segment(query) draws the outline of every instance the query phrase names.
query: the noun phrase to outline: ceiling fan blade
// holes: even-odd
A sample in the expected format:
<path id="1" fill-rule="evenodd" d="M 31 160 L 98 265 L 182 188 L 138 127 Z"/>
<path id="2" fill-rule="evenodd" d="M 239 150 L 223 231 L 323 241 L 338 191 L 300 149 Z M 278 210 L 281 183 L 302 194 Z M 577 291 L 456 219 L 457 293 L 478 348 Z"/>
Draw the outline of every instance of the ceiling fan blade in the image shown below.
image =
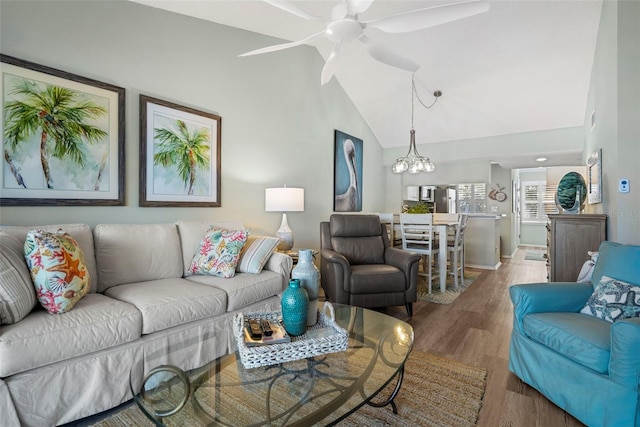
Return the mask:
<path id="1" fill-rule="evenodd" d="M 333 21 L 340 20 L 346 17 L 349 11 L 349 9 L 346 0 L 344 0 L 332 8 L 331 19 Z"/>
<path id="2" fill-rule="evenodd" d="M 376 28 L 389 33 L 401 33 L 414 31 L 439 25 L 485 12 L 489 9 L 489 3 L 486 1 L 471 0 L 466 2 L 436 6 L 398 14 L 365 23 L 368 28 Z"/>
<path id="3" fill-rule="evenodd" d="M 322 70 L 321 77 L 321 84 L 323 85 L 330 81 L 332 77 L 337 69 L 341 48 L 341 43 L 336 43 L 333 48 Z"/>
<path id="4" fill-rule="evenodd" d="M 361 13 L 365 11 L 370 7 L 374 0 L 345 0 L 348 7 L 348 15 L 355 15 Z"/>
<path id="5" fill-rule="evenodd" d="M 297 41 L 274 45 L 258 49 L 238 55 L 239 57 L 243 57 L 255 55 L 277 51 L 301 45 L 306 44 L 310 42 L 323 35 L 325 31 L 321 31 L 304 39 Z"/>
<path id="6" fill-rule="evenodd" d="M 309 20 L 324 20 L 324 18 L 318 17 L 307 13 L 290 3 L 285 1 L 273 0 L 263 0 L 264 2 L 296 16 Z"/>
<path id="7" fill-rule="evenodd" d="M 397 51 L 372 40 L 365 36 L 361 36 L 360 40 L 364 45 L 369 54 L 375 59 L 386 64 L 412 72 L 416 72 L 421 66 L 405 55 Z"/>

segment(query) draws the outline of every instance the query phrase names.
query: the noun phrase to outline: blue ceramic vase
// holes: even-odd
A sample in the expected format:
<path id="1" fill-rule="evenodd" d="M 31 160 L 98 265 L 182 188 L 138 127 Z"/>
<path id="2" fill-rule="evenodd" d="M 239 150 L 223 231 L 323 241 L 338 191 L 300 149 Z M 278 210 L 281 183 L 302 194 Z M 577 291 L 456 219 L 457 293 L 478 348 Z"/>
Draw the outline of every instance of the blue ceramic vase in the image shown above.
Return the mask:
<path id="1" fill-rule="evenodd" d="M 307 318 L 307 326 L 312 326 L 316 324 L 317 320 L 317 309 L 319 289 L 320 277 L 319 271 L 313 261 L 313 250 L 299 250 L 299 260 L 297 264 L 292 270 L 291 277 L 300 280 L 300 284 L 307 292 L 309 299 Z"/>
<path id="2" fill-rule="evenodd" d="M 307 292 L 301 287 L 299 279 L 291 279 L 289 286 L 282 294 L 281 307 L 284 328 L 290 336 L 297 336 L 305 333 L 307 324 L 307 315 L 309 300 Z"/>

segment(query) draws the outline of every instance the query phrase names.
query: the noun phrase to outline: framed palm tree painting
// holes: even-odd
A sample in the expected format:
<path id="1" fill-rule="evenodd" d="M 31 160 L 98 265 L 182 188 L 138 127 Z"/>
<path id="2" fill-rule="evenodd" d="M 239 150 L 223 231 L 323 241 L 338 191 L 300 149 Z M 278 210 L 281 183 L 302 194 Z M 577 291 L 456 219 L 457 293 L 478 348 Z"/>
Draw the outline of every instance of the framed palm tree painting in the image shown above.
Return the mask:
<path id="1" fill-rule="evenodd" d="M 4 55 L 0 55 L 1 74 L 0 95 L 3 107 L 2 138 L 3 161 L 0 177 L 0 202 L 5 205 L 42 206 L 103 205 L 124 205 L 124 137 L 125 131 L 124 108 L 125 89 L 120 87 Z"/>
<path id="2" fill-rule="evenodd" d="M 140 193 L 140 206 L 209 207 L 220 207 L 220 188 L 221 116 L 147 96 L 140 95 L 141 132 Z"/>

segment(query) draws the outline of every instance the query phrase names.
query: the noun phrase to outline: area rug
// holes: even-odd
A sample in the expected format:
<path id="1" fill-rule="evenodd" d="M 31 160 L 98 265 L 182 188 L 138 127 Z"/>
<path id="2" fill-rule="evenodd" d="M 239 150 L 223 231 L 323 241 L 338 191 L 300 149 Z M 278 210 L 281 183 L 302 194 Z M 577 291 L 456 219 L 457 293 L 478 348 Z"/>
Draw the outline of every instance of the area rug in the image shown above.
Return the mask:
<path id="1" fill-rule="evenodd" d="M 342 427 L 369 426 L 408 426 L 468 427 L 476 425 L 486 385 L 486 370 L 427 353 L 417 351 L 413 351 L 406 362 L 404 380 L 400 391 L 395 400 L 399 414 L 393 414 L 390 407 L 377 408 L 366 405 L 338 424 Z M 135 405 L 131 404 L 124 409 L 92 425 L 98 427 L 123 427 L 154 426 Z M 381 396 L 388 396 L 396 384 L 391 384 L 381 392 Z"/>
<path id="2" fill-rule="evenodd" d="M 457 288 L 454 287 L 454 280 L 452 276 L 447 277 L 446 285 L 446 289 L 444 293 L 440 291 L 438 280 L 435 280 L 432 285 L 432 293 L 428 294 L 428 288 L 426 278 L 423 276 L 419 275 L 418 284 L 418 301 L 424 301 L 442 304 L 450 304 L 460 295 L 480 276 L 481 272 L 465 270 L 464 277 L 464 284 L 459 283 Z"/>
<path id="3" fill-rule="evenodd" d="M 546 261 L 547 259 L 545 251 L 539 250 L 527 249 L 525 255 L 525 260 Z"/>

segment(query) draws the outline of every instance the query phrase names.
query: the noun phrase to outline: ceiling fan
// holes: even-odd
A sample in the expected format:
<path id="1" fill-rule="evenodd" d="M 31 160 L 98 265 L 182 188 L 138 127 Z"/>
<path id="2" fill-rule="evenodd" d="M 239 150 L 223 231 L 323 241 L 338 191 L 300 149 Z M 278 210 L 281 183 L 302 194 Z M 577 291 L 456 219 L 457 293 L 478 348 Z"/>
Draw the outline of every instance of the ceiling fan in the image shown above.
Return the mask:
<path id="1" fill-rule="evenodd" d="M 474 0 L 430 7 L 393 15 L 375 20 L 365 22 L 359 20 L 359 14 L 364 12 L 370 7 L 374 0 L 343 0 L 332 9 L 331 18 L 327 19 L 309 14 L 287 1 L 271 0 L 262 0 L 265 2 L 289 13 L 304 19 L 327 22 L 324 30 L 301 40 L 271 46 L 251 51 L 238 56 L 242 57 L 272 52 L 309 43 L 323 36 L 335 43 L 326 61 L 321 74 L 321 81 L 323 85 L 329 81 L 336 71 L 340 54 L 342 43 L 358 39 L 364 46 L 371 57 L 386 64 L 412 72 L 416 72 L 420 68 L 419 64 L 403 54 L 391 48 L 369 38 L 364 34 L 365 28 L 375 28 L 388 33 L 402 33 L 415 31 L 446 23 L 485 12 L 489 9 L 488 1 Z"/>

